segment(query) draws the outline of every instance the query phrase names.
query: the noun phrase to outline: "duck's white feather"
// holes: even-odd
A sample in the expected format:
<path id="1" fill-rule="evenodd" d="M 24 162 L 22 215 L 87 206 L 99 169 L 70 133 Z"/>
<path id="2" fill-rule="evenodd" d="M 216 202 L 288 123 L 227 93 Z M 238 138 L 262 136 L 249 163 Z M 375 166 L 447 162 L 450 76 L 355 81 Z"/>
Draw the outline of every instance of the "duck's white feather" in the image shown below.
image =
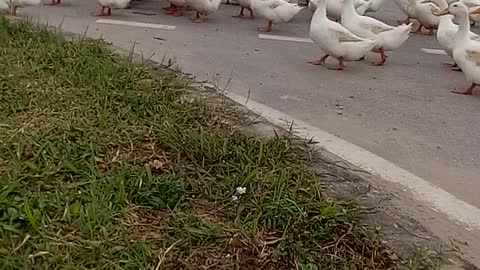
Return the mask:
<path id="1" fill-rule="evenodd" d="M 376 44 L 375 49 L 379 49 L 381 48 L 385 51 L 394 50 L 401 46 L 408 38 L 411 32 L 412 24 L 393 27 L 371 17 L 359 15 L 356 12 L 353 5 L 353 0 L 345 0 L 344 7 L 343 7 L 341 24 L 353 33 L 363 38 L 374 39 Z"/>
<path id="2" fill-rule="evenodd" d="M 455 35 L 453 46 L 453 57 L 458 66 L 461 68 L 467 80 L 476 84 L 480 84 L 480 42 L 470 38 L 470 28 L 468 8 L 463 3 L 453 3 L 449 9 L 451 14 L 455 15 L 459 22 L 459 29 Z"/>
<path id="3" fill-rule="evenodd" d="M 284 23 L 288 22 L 304 8 L 296 4 L 292 4 L 286 1 L 282 0 L 251 0 L 251 7 L 255 14 L 260 17 L 264 18 L 276 24 L 280 23 Z"/>
<path id="4" fill-rule="evenodd" d="M 183 7 L 187 5 L 185 0 L 166 0 L 170 3 L 178 7 Z"/>
<path id="5" fill-rule="evenodd" d="M 194 10 L 202 14 L 207 15 L 213 13 L 217 11 L 221 2 L 221 0 L 185 0 L 187 5 L 193 9 Z"/>
<path id="6" fill-rule="evenodd" d="M 319 5 L 312 18 L 310 26 L 310 37 L 319 48 L 327 54 L 337 58 L 341 58 L 346 61 L 352 61 L 360 59 L 367 53 L 373 49 L 375 45 L 375 41 L 364 39 L 354 34 L 338 23 L 334 22 L 327 18 L 326 13 L 326 0 L 319 0 Z"/>
<path id="7" fill-rule="evenodd" d="M 129 5 L 130 0 L 97 0 L 100 6 L 105 7 L 120 9 L 125 8 Z"/>
<path id="8" fill-rule="evenodd" d="M 429 2 L 431 3 L 421 3 L 421 1 L 420 0 L 416 0 L 414 5 L 416 18 L 422 25 L 428 28 L 437 28 L 439 24 L 439 17 L 434 15 L 434 14 L 439 12 L 441 10 L 436 4 Z"/>
<path id="9" fill-rule="evenodd" d="M 370 0 L 371 3 L 367 11 L 371 12 L 375 12 L 379 10 L 383 4 L 384 2 L 384 0 Z"/>
<path id="10" fill-rule="evenodd" d="M 419 1 L 417 0 L 394 0 L 395 4 L 408 16 L 411 18 L 415 19 L 416 18 L 415 1 Z"/>
<path id="11" fill-rule="evenodd" d="M 41 3 L 41 0 L 0 0 L 0 9 L 7 9 L 21 7 L 31 6 L 38 5 Z"/>
<path id="12" fill-rule="evenodd" d="M 340 20 L 343 4 L 343 0 L 327 0 L 327 15 L 331 18 L 332 18 L 336 20 Z M 364 14 L 370 7 L 373 3 L 371 1 L 359 0 L 355 0 L 355 9 L 356 7 L 358 13 L 360 14 Z M 318 0 L 310 0 L 308 6 L 309 9 L 313 12 L 315 11 L 318 5 Z"/>

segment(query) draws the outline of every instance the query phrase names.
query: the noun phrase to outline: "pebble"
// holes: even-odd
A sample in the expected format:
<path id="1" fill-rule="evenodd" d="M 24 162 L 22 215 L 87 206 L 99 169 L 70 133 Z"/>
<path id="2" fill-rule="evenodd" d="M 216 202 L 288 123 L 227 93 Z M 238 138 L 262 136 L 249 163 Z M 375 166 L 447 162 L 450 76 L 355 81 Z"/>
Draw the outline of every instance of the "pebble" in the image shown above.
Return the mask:
<path id="1" fill-rule="evenodd" d="M 343 112 L 341 111 L 337 111 L 338 116 L 339 115 L 343 115 Z"/>

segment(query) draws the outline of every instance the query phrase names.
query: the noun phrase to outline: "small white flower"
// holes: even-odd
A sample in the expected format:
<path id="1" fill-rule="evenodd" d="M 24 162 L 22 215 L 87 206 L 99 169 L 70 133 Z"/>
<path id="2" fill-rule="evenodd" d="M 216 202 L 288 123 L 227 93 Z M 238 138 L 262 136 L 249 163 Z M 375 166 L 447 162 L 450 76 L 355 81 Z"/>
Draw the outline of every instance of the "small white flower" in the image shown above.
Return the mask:
<path id="1" fill-rule="evenodd" d="M 237 187 L 236 189 L 236 193 L 240 195 L 242 195 L 246 193 L 246 187 Z"/>
<path id="2" fill-rule="evenodd" d="M 234 196 L 236 195 L 232 196 L 232 200 L 234 201 L 238 201 L 239 197 L 238 199 L 238 196 Z"/>

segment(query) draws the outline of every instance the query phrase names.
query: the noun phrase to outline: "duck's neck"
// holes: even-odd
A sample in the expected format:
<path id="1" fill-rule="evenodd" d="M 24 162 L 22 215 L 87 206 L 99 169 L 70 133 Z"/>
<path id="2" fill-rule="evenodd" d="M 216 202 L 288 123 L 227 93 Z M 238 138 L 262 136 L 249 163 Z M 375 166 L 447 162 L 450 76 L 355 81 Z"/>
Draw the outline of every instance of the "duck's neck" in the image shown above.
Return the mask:
<path id="1" fill-rule="evenodd" d="M 319 0 L 318 3 L 317 8 L 312 18 L 312 20 L 317 21 L 321 19 L 326 18 L 326 10 L 327 0 Z"/>
<path id="2" fill-rule="evenodd" d="M 352 0 L 344 0 L 343 6 L 342 9 L 342 18 L 345 16 L 351 17 L 355 16 L 359 16 L 358 15 L 355 9 L 354 5 L 354 1 Z"/>
<path id="3" fill-rule="evenodd" d="M 451 20 L 453 20 L 453 16 L 451 15 L 443 15 L 445 16 L 440 16 L 439 23 L 439 28 L 444 26 L 453 25 L 454 25 L 453 21 Z"/>
<path id="4" fill-rule="evenodd" d="M 455 36 L 455 41 L 458 42 L 462 42 L 469 38 L 470 27 L 470 23 L 468 13 L 467 11 L 466 13 L 464 13 L 457 15 L 458 21 L 459 19 L 459 28 Z"/>

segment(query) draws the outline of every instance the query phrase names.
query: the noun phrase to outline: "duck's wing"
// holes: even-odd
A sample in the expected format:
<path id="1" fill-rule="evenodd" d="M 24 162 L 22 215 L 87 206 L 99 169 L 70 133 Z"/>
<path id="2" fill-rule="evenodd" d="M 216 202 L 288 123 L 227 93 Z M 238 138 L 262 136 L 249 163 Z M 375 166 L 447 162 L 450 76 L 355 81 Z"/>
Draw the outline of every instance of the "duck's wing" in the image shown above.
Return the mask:
<path id="1" fill-rule="evenodd" d="M 430 12 L 433 14 L 435 14 L 441 11 L 440 7 L 439 7 L 433 3 L 429 2 L 431 3 L 428 3 L 428 4 L 430 8 Z"/>
<path id="2" fill-rule="evenodd" d="M 480 0 L 462 0 L 461 2 L 466 5 L 466 6 L 470 8 L 472 7 L 476 7 L 480 6 Z"/>
<path id="3" fill-rule="evenodd" d="M 341 25 L 335 22 L 332 22 L 328 24 L 328 30 L 333 33 L 337 36 L 338 41 L 343 42 L 361 42 L 365 40 L 363 39 L 349 31 L 349 30 L 345 28 Z"/>
<path id="4" fill-rule="evenodd" d="M 274 9 L 282 5 L 288 4 L 289 3 L 283 0 L 262 0 L 262 3 L 268 7 L 270 9 Z"/>
<path id="5" fill-rule="evenodd" d="M 471 40 L 480 41 L 480 36 L 472 32 L 470 32 L 470 38 Z M 452 40 L 454 37 L 454 35 L 452 35 Z"/>
<path id="6" fill-rule="evenodd" d="M 466 59 L 471 62 L 475 64 L 476 66 L 480 66 L 480 53 L 479 51 L 467 50 L 465 51 L 466 57 Z M 479 44 L 480 46 L 480 43 Z"/>
<path id="7" fill-rule="evenodd" d="M 360 21 L 359 24 L 360 27 L 370 30 L 372 33 L 377 34 L 394 29 L 394 27 L 388 25 L 380 21 L 370 17 L 366 16 L 362 16 Z"/>

